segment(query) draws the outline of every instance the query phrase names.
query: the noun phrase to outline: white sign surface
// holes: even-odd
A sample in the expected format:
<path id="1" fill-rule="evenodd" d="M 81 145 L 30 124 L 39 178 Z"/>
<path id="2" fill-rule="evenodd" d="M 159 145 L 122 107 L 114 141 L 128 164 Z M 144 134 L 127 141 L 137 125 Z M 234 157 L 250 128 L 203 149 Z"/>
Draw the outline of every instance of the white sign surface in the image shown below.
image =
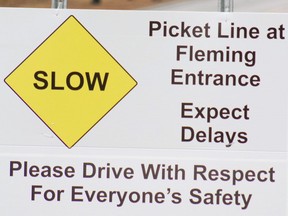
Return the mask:
<path id="1" fill-rule="evenodd" d="M 1 148 L 0 165 L 1 171 L 1 209 L 2 215 L 18 215 L 22 212 L 31 215 L 49 215 L 54 214 L 77 215 L 81 214 L 90 215 L 100 214 L 111 215 L 146 215 L 150 214 L 171 215 L 179 214 L 184 216 L 193 214 L 200 215 L 246 215 L 250 216 L 261 215 L 267 216 L 272 215 L 287 216 L 287 161 L 285 154 L 275 153 L 254 153 L 178 150 L 173 151 L 117 149 L 109 149 L 74 148 L 67 153 L 67 149 L 51 148 L 42 148 L 38 151 L 33 147 Z"/>
<path id="2" fill-rule="evenodd" d="M 0 130 L 4 132 L 0 139 L 0 143 L 9 145 L 62 146 L 62 130 L 72 125 L 70 134 L 80 133 L 73 145 L 89 147 L 124 147 L 214 149 L 224 149 L 228 147 L 237 150 L 286 151 L 287 112 L 286 53 L 287 48 L 285 14 L 254 14 L 184 13 L 158 12 L 80 11 L 27 10 L 2 9 L 1 34 L 1 102 L 2 106 Z M 85 88 L 98 88 L 101 82 L 107 85 L 106 90 L 119 91 L 112 81 L 114 74 L 108 63 L 102 62 L 95 57 L 96 65 L 89 68 L 90 62 L 83 64 L 82 59 L 92 55 L 84 52 L 78 56 L 72 56 L 79 48 L 75 45 L 67 52 L 62 52 L 71 37 L 71 45 L 77 38 L 69 31 L 77 25 L 65 22 L 72 15 L 86 31 L 83 35 L 90 34 L 137 83 L 132 83 L 128 93 L 111 109 L 98 120 L 92 120 L 91 125 L 81 131 L 80 120 L 85 117 L 89 120 L 95 115 L 87 109 L 97 104 L 102 104 L 104 100 L 97 101 L 93 97 L 91 103 L 79 108 L 83 100 L 72 102 L 65 106 L 67 98 L 74 97 L 71 93 L 79 94 L 80 99 Z M 60 130 L 53 128 L 60 124 L 62 116 L 65 123 L 67 119 L 79 118 L 75 124 L 71 122 L 61 125 Z M 58 32 L 65 26 L 69 29 L 62 35 Z M 101 72 L 100 79 L 95 81 L 96 72 Z M 45 45 L 55 45 L 50 51 Z M 71 116 L 64 118 L 65 114 L 70 112 Z M 124 82 L 119 78 L 118 86 Z M 23 23 L 20 27 L 19 20 Z"/>
<path id="3" fill-rule="evenodd" d="M 287 14 L 196 13 L 184 12 L 108 11 L 33 9 L 2 9 L 0 11 L 0 93 L 1 105 L 0 120 L 0 155 L 1 209 L 5 216 L 24 214 L 35 215 L 77 215 L 81 214 L 130 215 L 212 215 L 273 215 L 282 216 L 287 215 L 287 72 Z"/>

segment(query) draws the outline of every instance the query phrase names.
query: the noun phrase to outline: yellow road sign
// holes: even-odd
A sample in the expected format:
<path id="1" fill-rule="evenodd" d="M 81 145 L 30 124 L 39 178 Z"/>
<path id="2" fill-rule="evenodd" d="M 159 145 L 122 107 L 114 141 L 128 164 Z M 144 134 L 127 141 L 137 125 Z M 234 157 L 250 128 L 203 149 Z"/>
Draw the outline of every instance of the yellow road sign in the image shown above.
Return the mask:
<path id="1" fill-rule="evenodd" d="M 135 80 L 88 31 L 74 16 L 71 16 L 59 27 L 37 48 L 4 80 L 13 90 L 34 112 L 62 141 L 66 146 L 70 148 L 74 145 L 125 96 L 138 84 Z"/>

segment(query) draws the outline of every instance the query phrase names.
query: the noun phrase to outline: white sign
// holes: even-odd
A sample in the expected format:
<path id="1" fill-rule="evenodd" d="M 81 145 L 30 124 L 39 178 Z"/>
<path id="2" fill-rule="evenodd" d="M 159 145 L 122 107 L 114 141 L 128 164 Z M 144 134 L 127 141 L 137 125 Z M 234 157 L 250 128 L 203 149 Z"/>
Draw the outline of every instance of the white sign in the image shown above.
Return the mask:
<path id="1" fill-rule="evenodd" d="M 30 215 L 51 215 L 55 214 L 76 215 L 80 214 L 91 215 L 97 214 L 114 215 L 146 215 L 150 214 L 171 215 L 180 214 L 186 216 L 193 214 L 200 215 L 226 215 L 226 214 L 255 216 L 256 215 L 276 215 L 283 216 L 287 215 L 287 161 L 284 154 L 278 153 L 254 153 L 177 150 L 172 151 L 150 150 L 113 149 L 74 148 L 68 151 L 64 148 L 49 148 L 43 147 L 38 150 L 33 147 L 25 147 L 9 148 L 1 147 L 1 155 L 0 159 L 1 169 L 1 200 L 0 204 L 2 215 L 18 215 L 23 212 Z"/>
<path id="2" fill-rule="evenodd" d="M 287 215 L 287 83 L 286 62 L 288 15 L 284 14 L 200 13 L 182 12 L 114 11 L 32 9 L 2 9 L 0 11 L 0 63 L 1 67 L 0 80 L 1 104 L 0 121 L 0 157 L 1 209 L 5 216 L 24 214 L 35 215 L 76 215 L 80 214 L 131 215 L 192 215 L 273 215 L 282 216 Z"/>
<path id="3" fill-rule="evenodd" d="M 76 145 L 80 147 L 182 148 L 199 149 L 220 149 L 272 151 L 286 151 L 286 115 L 286 55 L 287 41 L 284 14 L 259 14 L 183 13 L 175 12 L 176 16 L 170 16 L 168 12 L 140 12 L 73 11 L 40 10 L 44 13 L 39 16 L 37 10 L 28 10 L 2 9 L 1 34 L 1 101 L 2 107 L 0 128 L 3 132 L 0 142 L 7 145 L 58 146 L 65 144 L 69 147 Z M 91 48 L 88 52 L 76 50 L 86 46 Z M 107 54 L 97 54 L 97 49 L 105 50 Z M 117 81 L 120 89 L 125 89 L 118 95 L 112 95 L 118 92 Z M 25 22 L 20 28 L 18 16 Z M 108 58 L 117 63 L 106 63 Z M 112 100 L 103 99 L 102 93 Z M 5 19 L 13 20 L 8 24 Z M 98 104 L 106 106 L 98 108 Z"/>

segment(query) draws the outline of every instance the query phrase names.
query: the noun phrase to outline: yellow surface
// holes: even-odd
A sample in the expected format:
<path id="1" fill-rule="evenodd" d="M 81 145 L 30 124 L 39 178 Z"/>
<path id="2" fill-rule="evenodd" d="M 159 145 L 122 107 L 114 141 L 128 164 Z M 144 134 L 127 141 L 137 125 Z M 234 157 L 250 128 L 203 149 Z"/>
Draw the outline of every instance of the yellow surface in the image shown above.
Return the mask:
<path id="1" fill-rule="evenodd" d="M 75 17 L 71 16 L 53 33 L 29 56 L 6 78 L 6 82 L 18 95 L 40 118 L 62 141 L 67 147 L 71 148 L 83 136 L 125 96 L 137 83 L 126 71 L 76 19 Z M 102 84 L 102 90 L 99 88 Z"/>

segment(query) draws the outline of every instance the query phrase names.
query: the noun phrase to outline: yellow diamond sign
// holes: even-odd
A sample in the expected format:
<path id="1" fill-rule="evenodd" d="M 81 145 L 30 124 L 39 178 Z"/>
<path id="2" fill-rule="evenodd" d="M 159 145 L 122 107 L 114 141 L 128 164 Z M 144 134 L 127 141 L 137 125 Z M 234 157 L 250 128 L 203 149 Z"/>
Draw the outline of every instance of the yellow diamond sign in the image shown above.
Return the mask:
<path id="1" fill-rule="evenodd" d="M 71 16 L 62 24 L 37 48 L 4 80 L 10 87 L 59 138 L 67 147 L 71 148 L 122 99 L 138 84 L 131 76 L 85 28 L 74 16 Z"/>

